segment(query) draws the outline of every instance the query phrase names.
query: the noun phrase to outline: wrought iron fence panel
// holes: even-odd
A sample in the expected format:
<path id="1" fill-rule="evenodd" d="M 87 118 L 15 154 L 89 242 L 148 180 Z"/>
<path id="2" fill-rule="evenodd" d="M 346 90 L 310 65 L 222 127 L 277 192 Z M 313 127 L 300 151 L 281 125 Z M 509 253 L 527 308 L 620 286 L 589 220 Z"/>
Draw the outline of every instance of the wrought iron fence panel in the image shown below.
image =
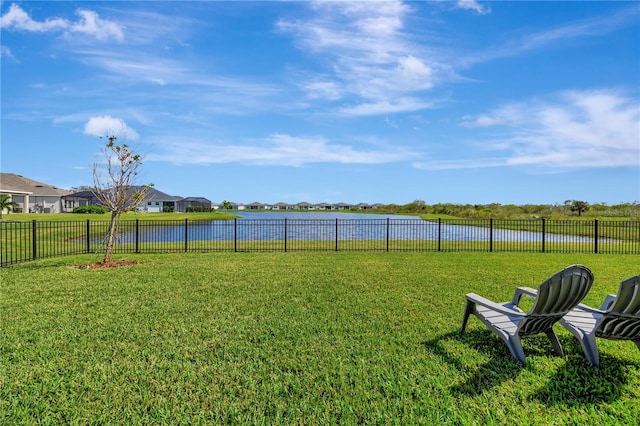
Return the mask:
<path id="1" fill-rule="evenodd" d="M 427 220 L 397 217 L 381 219 L 240 219 L 220 221 L 194 220 L 119 220 L 114 253 L 145 253 L 209 251 L 458 251 L 640 254 L 640 220 L 554 220 L 540 219 L 524 220 L 502 219 L 449 219 Z M 99 252 L 104 249 L 109 221 L 35 221 L 28 222 L 0 221 L 0 266 L 40 258 Z"/>

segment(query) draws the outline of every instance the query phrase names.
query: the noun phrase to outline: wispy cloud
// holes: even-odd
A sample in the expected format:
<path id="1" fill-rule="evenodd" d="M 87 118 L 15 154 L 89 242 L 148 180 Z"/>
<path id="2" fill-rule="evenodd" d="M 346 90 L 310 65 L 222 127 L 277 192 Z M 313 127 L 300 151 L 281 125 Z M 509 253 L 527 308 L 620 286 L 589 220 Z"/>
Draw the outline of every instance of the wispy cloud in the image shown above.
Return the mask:
<path id="1" fill-rule="evenodd" d="M 311 2 L 314 14 L 311 18 L 303 20 L 280 20 L 276 26 L 282 31 L 293 34 L 299 47 L 313 54 L 326 65 L 326 73 L 310 77 L 300 85 L 305 88 L 309 97 L 315 99 L 324 96 L 326 100 L 335 101 L 343 105 L 337 109 L 343 114 L 372 115 L 403 111 L 415 111 L 428 107 L 429 103 L 419 100 L 416 94 L 431 89 L 450 69 L 425 53 L 423 48 L 411 42 L 407 34 L 403 32 L 404 20 L 411 11 L 409 6 L 399 1 L 383 2 Z M 403 102 L 395 102 L 399 98 L 403 98 Z"/>
<path id="2" fill-rule="evenodd" d="M 475 11 L 477 13 L 481 15 L 487 14 L 491 11 L 489 5 L 479 3 L 477 0 L 457 0 L 456 4 L 458 8 Z"/>
<path id="3" fill-rule="evenodd" d="M 173 139 L 155 142 L 155 146 L 165 152 L 151 154 L 146 159 L 150 161 L 165 161 L 180 164 L 210 164 L 235 163 L 265 166 L 300 166 L 316 163 L 367 164 L 377 164 L 401 161 L 416 158 L 416 154 L 398 147 L 385 147 L 375 146 L 370 149 L 358 148 L 348 144 L 333 143 L 322 137 L 302 137 L 279 133 L 271 135 L 263 140 L 250 142 L 242 145 L 234 144 L 215 144 L 198 140 Z"/>
<path id="4" fill-rule="evenodd" d="M 541 30 L 517 37 L 511 36 L 503 45 L 495 45 L 477 53 L 466 55 L 461 55 L 455 62 L 460 66 L 468 66 L 478 63 L 486 62 L 505 57 L 516 56 L 532 50 L 556 46 L 561 43 L 584 38 L 601 36 L 631 25 L 636 25 L 640 16 L 640 5 L 636 3 L 630 6 L 624 7 L 610 13 L 567 23 L 551 28 Z"/>
<path id="5" fill-rule="evenodd" d="M 607 15 L 594 17 L 566 24 L 554 28 L 529 35 L 522 40 L 521 47 L 527 49 L 531 49 L 546 46 L 559 40 L 563 40 L 584 37 L 597 36 L 609 33 L 630 24 L 637 24 L 640 13 L 640 5 L 636 4 L 620 9 Z"/>
<path id="6" fill-rule="evenodd" d="M 547 99 L 507 105 L 489 113 L 463 119 L 462 126 L 477 128 L 491 128 L 492 133 L 500 132 L 501 138 L 492 137 L 476 143 L 486 152 L 502 152 L 502 156 L 493 155 L 489 158 L 462 159 L 454 161 L 416 163 L 415 167 L 433 170 L 438 169 L 517 166 L 533 166 L 557 170 L 579 168 L 640 166 L 640 106 L 635 99 L 613 90 L 594 90 L 590 91 L 567 91 Z"/>
<path id="7" fill-rule="evenodd" d="M 345 115 L 356 116 L 381 115 L 421 110 L 431 108 L 433 104 L 414 97 L 404 97 L 367 103 L 367 102 L 360 103 L 352 106 L 346 105 L 339 108 L 340 112 Z"/>
<path id="8" fill-rule="evenodd" d="M 18 4 L 12 4 L 9 9 L 0 19 L 2 29 L 10 31 L 16 31 L 39 32 L 43 33 L 50 32 L 62 32 L 66 34 L 75 34 L 88 35 L 100 40 L 114 39 L 118 41 L 124 41 L 124 35 L 122 27 L 118 24 L 107 19 L 103 19 L 94 11 L 86 9 L 77 9 L 78 20 L 72 21 L 58 17 L 52 17 L 42 21 L 36 21 L 25 11 Z"/>
<path id="9" fill-rule="evenodd" d="M 74 55 L 86 63 L 91 65 L 114 77 L 123 78 L 130 82 L 138 83 L 143 82 L 164 85 L 168 83 L 181 83 L 185 78 L 188 71 L 188 66 L 176 60 L 142 52 L 137 49 L 123 49 L 111 50 L 95 48 L 83 48 L 74 51 Z"/>
<path id="10" fill-rule="evenodd" d="M 1 46 L 0 47 L 0 57 L 4 59 L 5 58 L 11 61 L 12 62 L 17 63 L 19 62 L 15 56 L 14 56 L 9 48 L 9 47 L 3 45 Z"/>

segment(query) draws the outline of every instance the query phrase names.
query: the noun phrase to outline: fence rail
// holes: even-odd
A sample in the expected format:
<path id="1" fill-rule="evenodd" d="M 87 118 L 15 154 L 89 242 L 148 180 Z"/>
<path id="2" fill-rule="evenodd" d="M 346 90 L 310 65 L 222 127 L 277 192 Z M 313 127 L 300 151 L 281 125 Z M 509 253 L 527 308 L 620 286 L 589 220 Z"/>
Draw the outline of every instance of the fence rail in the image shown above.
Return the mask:
<path id="1" fill-rule="evenodd" d="M 612 253 L 640 254 L 640 221 L 571 220 L 451 219 L 439 219 L 435 221 L 416 219 L 237 219 L 226 221 L 172 220 L 136 220 L 120 221 L 115 253 L 205 252 L 212 251 L 467 251 L 514 252 Z M 99 252 L 104 249 L 104 238 L 109 225 L 108 221 L 34 221 L 28 222 L 0 222 L 0 266 L 41 258 Z"/>

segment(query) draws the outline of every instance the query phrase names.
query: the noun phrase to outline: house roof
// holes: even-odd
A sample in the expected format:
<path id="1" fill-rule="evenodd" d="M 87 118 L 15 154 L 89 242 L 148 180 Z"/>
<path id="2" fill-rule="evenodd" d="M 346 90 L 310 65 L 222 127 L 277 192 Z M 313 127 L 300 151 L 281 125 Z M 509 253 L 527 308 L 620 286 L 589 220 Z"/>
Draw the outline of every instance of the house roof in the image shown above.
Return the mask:
<path id="1" fill-rule="evenodd" d="M 143 201 L 178 201 L 182 200 L 182 197 L 172 196 L 158 190 L 154 188 L 149 188 L 147 193 Z M 68 196 L 80 198 L 86 198 L 88 199 L 95 198 L 93 191 L 82 191 L 71 194 L 68 194 Z M 137 192 L 143 189 L 141 186 L 132 186 L 128 189 L 127 193 Z"/>
<path id="2" fill-rule="evenodd" d="M 203 197 L 184 197 L 186 198 L 182 198 L 178 201 L 185 202 L 194 202 L 207 203 L 211 203 L 211 201 Z"/>
<path id="3" fill-rule="evenodd" d="M 0 191 L 4 190 L 13 192 L 28 193 L 34 196 L 64 196 L 69 194 L 71 192 L 54 186 L 43 183 L 12 173 L 0 173 Z"/>
<path id="4" fill-rule="evenodd" d="M 182 197 L 174 196 L 169 195 L 156 189 L 152 187 L 148 189 L 145 198 L 144 196 L 144 201 L 178 201 L 182 199 Z M 142 187 L 130 187 L 134 191 L 138 191 L 142 189 Z"/>
<path id="5" fill-rule="evenodd" d="M 66 197 L 85 198 L 91 198 L 95 197 L 94 193 L 92 191 L 84 190 L 85 191 L 81 191 L 66 195 L 68 196 Z"/>

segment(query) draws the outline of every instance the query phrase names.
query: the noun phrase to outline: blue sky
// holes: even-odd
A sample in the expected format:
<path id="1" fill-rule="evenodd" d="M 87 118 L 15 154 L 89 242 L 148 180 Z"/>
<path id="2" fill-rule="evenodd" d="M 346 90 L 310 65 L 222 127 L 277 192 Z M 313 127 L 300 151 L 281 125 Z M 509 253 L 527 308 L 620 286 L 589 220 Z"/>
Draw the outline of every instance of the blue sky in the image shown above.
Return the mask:
<path id="1" fill-rule="evenodd" d="M 1 170 L 65 188 L 92 184 L 92 165 L 100 159 L 101 135 L 114 134 L 144 157 L 139 183 L 153 183 L 157 189 L 174 196 L 204 196 L 215 202 L 289 202 L 408 203 L 419 198 L 428 204 L 445 203 L 560 204 L 569 199 L 611 204 L 640 201 L 640 1 L 525 2 L 515 1 L 311 2 L 267 1 L 17 2 L 1 2 L 1 137 Z"/>

